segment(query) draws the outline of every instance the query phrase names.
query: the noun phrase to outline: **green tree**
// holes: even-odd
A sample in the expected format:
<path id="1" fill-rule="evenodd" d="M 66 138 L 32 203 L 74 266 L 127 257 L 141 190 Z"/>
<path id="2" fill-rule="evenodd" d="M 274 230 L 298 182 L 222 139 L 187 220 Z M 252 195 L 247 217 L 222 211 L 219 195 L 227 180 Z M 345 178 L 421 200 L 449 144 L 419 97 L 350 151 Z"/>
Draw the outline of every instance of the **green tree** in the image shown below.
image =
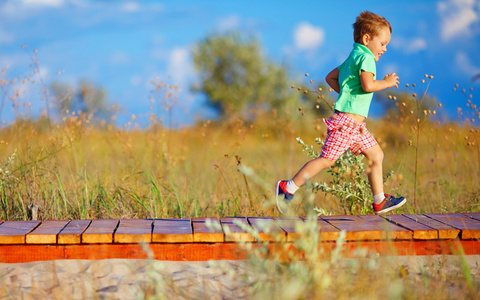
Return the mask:
<path id="1" fill-rule="evenodd" d="M 104 120 L 109 123 L 114 112 L 108 105 L 106 93 L 104 89 L 100 88 L 85 80 L 81 80 L 76 90 L 72 88 L 68 85 L 56 82 L 52 84 L 52 89 L 55 95 L 55 108 L 60 115 L 64 113 L 68 110 L 72 112 L 79 112 L 84 113 L 95 122 Z"/>
<path id="2" fill-rule="evenodd" d="M 286 68 L 269 62 L 264 58 L 258 41 L 253 38 L 245 38 L 236 33 L 210 36 L 199 42 L 193 50 L 194 66 L 200 74 L 200 83 L 192 90 L 205 93 L 208 97 L 209 105 L 217 110 L 223 118 L 239 115 L 248 115 L 251 110 L 262 109 L 262 110 L 276 108 L 279 113 L 295 108 L 300 100 L 299 94 L 291 91 Z"/>

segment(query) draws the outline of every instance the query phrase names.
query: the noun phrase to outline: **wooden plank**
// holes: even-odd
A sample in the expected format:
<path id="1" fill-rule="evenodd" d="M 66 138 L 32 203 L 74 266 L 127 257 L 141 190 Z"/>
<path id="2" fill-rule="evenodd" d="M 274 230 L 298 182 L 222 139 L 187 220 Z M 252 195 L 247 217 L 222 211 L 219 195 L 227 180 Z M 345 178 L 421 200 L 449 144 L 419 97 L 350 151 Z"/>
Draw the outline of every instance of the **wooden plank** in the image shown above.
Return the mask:
<path id="1" fill-rule="evenodd" d="M 336 241 L 340 236 L 340 230 L 332 225 L 319 217 L 316 220 L 319 229 L 320 241 Z M 307 217 L 301 217 L 301 219 L 305 222 L 307 222 Z"/>
<path id="2" fill-rule="evenodd" d="M 82 241 L 82 235 L 86 229 L 87 229 L 91 222 L 91 220 L 73 220 L 68 223 L 68 225 L 58 234 L 57 241 L 58 244 L 80 244 Z"/>
<path id="3" fill-rule="evenodd" d="M 248 217 L 247 219 L 251 225 L 258 233 L 261 241 L 281 241 L 286 239 L 286 233 L 272 218 L 268 217 Z"/>
<path id="4" fill-rule="evenodd" d="M 191 221 L 190 219 L 155 219 L 153 231 L 152 236 L 152 241 L 160 243 L 189 243 L 193 242 L 193 233 Z"/>
<path id="5" fill-rule="evenodd" d="M 465 215 L 476 220 L 479 220 L 480 222 L 480 212 L 475 212 L 473 213 L 462 213 Z"/>
<path id="6" fill-rule="evenodd" d="M 194 242 L 207 242 L 211 243 L 218 242 L 224 242 L 224 234 L 222 230 L 221 225 L 218 218 L 193 218 L 192 220 L 193 234 Z M 212 226 L 206 226 L 208 221 Z"/>
<path id="7" fill-rule="evenodd" d="M 275 217 L 274 219 L 283 231 L 287 232 L 286 233 L 286 240 L 289 241 L 293 241 L 297 240 L 301 238 L 301 236 L 297 231 L 298 222 L 299 223 L 304 223 L 302 219 L 298 217 Z"/>
<path id="8" fill-rule="evenodd" d="M 370 223 L 364 220 L 357 216 L 321 216 L 321 218 L 340 230 L 344 230 L 346 233 L 345 241 L 371 240 L 378 240 L 382 239 L 382 235 L 384 234 L 383 229 L 379 228 L 377 224 Z"/>
<path id="9" fill-rule="evenodd" d="M 117 229 L 114 234 L 114 243 L 150 243 L 152 240 L 152 233 L 153 219 L 121 219 Z"/>
<path id="10" fill-rule="evenodd" d="M 225 242 L 253 242 L 256 240 L 254 236 L 244 229 L 246 226 L 251 227 L 246 217 L 225 217 L 220 219 L 220 223 L 222 224 L 223 230 L 225 234 Z M 239 223 L 243 225 L 244 228 L 239 225 Z"/>
<path id="11" fill-rule="evenodd" d="M 378 215 L 362 215 L 358 216 L 372 225 L 377 225 L 378 229 L 382 230 L 381 239 L 402 240 L 407 240 L 412 239 L 413 235 L 413 231 L 409 229 L 400 226 Z"/>
<path id="12" fill-rule="evenodd" d="M 94 219 L 89 226 L 82 235 L 82 243 L 113 243 L 113 237 L 115 230 L 119 224 L 119 220 L 107 219 Z"/>
<path id="13" fill-rule="evenodd" d="M 462 239 L 480 239 L 480 221 L 471 218 L 465 215 L 458 213 L 451 214 L 424 214 L 427 216 L 438 221 L 446 224 L 457 229 L 461 230 L 460 235 Z"/>
<path id="14" fill-rule="evenodd" d="M 150 259 L 170 261 L 198 261 L 247 259 L 249 254 L 245 247 L 237 243 L 152 243 L 147 245 L 133 244 L 120 244 L 111 243 L 107 244 L 74 244 L 58 245 L 26 244 L 0 245 L 0 263 L 18 263 L 64 259 L 142 259 Z M 344 243 L 341 248 L 342 257 L 358 257 L 357 249 L 367 249 L 379 255 L 457 255 L 462 252 L 466 255 L 480 255 L 480 240 L 464 240 L 460 239 L 450 240 L 411 240 L 371 241 L 356 241 Z M 269 243 L 268 248 L 271 253 L 283 251 L 284 255 L 279 255 L 280 258 L 288 262 L 292 255 L 304 255 L 301 249 L 296 249 L 294 244 L 290 242 L 288 248 L 280 246 L 276 243 Z M 319 246 L 324 250 L 323 254 L 327 257 L 332 250 L 339 248 L 335 242 L 323 242 Z M 259 243 L 251 243 L 252 250 L 264 246 Z M 146 246 L 152 251 L 144 251 Z"/>
<path id="15" fill-rule="evenodd" d="M 438 239 L 456 239 L 460 232 L 460 230 L 438 221 L 421 214 L 405 214 L 404 216 L 417 222 L 422 225 L 426 226 L 433 229 L 437 231 L 437 235 L 431 238 Z M 429 236 L 425 233 L 425 240 Z M 415 231 L 414 233 L 414 239 L 415 237 Z"/>
<path id="16" fill-rule="evenodd" d="M 26 244 L 57 244 L 57 236 L 59 233 L 69 222 L 68 220 L 48 220 L 44 221 L 30 233 L 26 235 Z"/>
<path id="17" fill-rule="evenodd" d="M 0 244 L 24 244 L 26 241 L 26 235 L 38 226 L 41 222 L 39 219 L 34 221 L 6 221 L 0 225 Z"/>
<path id="18" fill-rule="evenodd" d="M 422 224 L 411 218 L 409 218 L 404 215 L 386 215 L 385 217 L 388 221 L 392 222 L 409 230 L 413 233 L 413 238 L 422 240 L 437 239 L 438 237 L 438 231 L 426 225 Z"/>

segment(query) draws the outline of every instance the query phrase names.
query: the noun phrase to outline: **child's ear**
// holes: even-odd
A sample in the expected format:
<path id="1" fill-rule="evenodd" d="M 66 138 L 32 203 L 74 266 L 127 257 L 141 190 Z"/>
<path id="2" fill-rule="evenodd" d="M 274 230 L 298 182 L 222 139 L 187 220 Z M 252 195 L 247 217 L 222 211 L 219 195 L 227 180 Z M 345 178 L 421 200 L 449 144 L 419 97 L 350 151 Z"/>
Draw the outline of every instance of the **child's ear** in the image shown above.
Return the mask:
<path id="1" fill-rule="evenodd" d="M 369 34 L 365 34 L 362 36 L 362 41 L 364 46 L 365 44 L 365 47 L 368 43 L 370 39 L 370 38 Z"/>

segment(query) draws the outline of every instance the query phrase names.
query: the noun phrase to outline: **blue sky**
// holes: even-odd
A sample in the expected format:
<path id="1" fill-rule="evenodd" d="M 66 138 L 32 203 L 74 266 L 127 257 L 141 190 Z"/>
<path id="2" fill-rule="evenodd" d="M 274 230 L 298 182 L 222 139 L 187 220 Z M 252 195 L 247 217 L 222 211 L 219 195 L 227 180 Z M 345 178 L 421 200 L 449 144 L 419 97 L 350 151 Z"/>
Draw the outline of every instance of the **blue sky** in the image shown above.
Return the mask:
<path id="1" fill-rule="evenodd" d="M 111 102 L 119 104 L 121 109 L 118 123 L 127 122 L 133 113 L 140 125 L 148 123 L 151 103 L 148 96 L 153 89 L 152 80 L 179 85 L 181 89 L 173 114 L 173 126 L 191 125 L 197 118 L 212 118 L 212 113 L 205 108 L 205 97 L 190 92 L 190 86 L 199 79 L 192 65 L 191 48 L 207 35 L 235 30 L 257 37 L 263 48 L 264 56 L 273 62 L 287 65 L 294 85 L 306 81 L 302 74 L 309 73 L 313 79 L 322 80 L 328 72 L 344 60 L 352 48 L 353 38 L 352 24 L 360 11 L 369 10 L 387 18 L 393 27 L 392 39 L 387 52 L 377 64 L 378 77 L 394 71 L 399 75 L 402 89 L 408 83 L 419 83 L 424 74 L 435 75 L 428 92 L 444 103 L 444 109 L 455 115 L 457 106 L 464 106 L 464 97 L 452 90 L 455 83 L 466 89 L 473 88 L 473 101 L 477 103 L 480 80 L 472 81 L 473 76 L 480 73 L 480 1 L 475 0 L 329 1 L 99 1 L 77 0 L 0 0 L 0 69 L 8 68 L 0 79 L 15 78 L 31 71 L 31 57 L 35 55 L 39 62 L 39 73 L 45 85 L 57 81 L 75 86 L 80 80 L 85 79 L 105 89 Z M 31 115 L 38 115 L 45 107 L 38 88 L 23 86 L 25 95 L 21 101 L 32 103 Z M 2 120 L 11 121 L 15 114 L 8 99 L 1 115 Z"/>

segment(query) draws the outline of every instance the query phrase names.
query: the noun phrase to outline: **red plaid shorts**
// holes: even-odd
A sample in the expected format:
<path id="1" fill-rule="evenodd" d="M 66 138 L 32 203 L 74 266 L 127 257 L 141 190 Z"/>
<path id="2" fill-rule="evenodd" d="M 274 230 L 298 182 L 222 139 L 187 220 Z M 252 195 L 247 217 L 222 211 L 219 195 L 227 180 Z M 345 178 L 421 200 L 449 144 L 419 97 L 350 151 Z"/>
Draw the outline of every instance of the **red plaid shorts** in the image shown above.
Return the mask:
<path id="1" fill-rule="evenodd" d="M 367 129 L 365 122 L 358 122 L 349 117 L 346 113 L 336 112 L 327 120 L 323 119 L 327 127 L 327 136 L 324 144 L 322 148 L 321 157 L 335 161 L 349 148 L 356 156 L 365 150 L 378 144 L 377 142 Z"/>

